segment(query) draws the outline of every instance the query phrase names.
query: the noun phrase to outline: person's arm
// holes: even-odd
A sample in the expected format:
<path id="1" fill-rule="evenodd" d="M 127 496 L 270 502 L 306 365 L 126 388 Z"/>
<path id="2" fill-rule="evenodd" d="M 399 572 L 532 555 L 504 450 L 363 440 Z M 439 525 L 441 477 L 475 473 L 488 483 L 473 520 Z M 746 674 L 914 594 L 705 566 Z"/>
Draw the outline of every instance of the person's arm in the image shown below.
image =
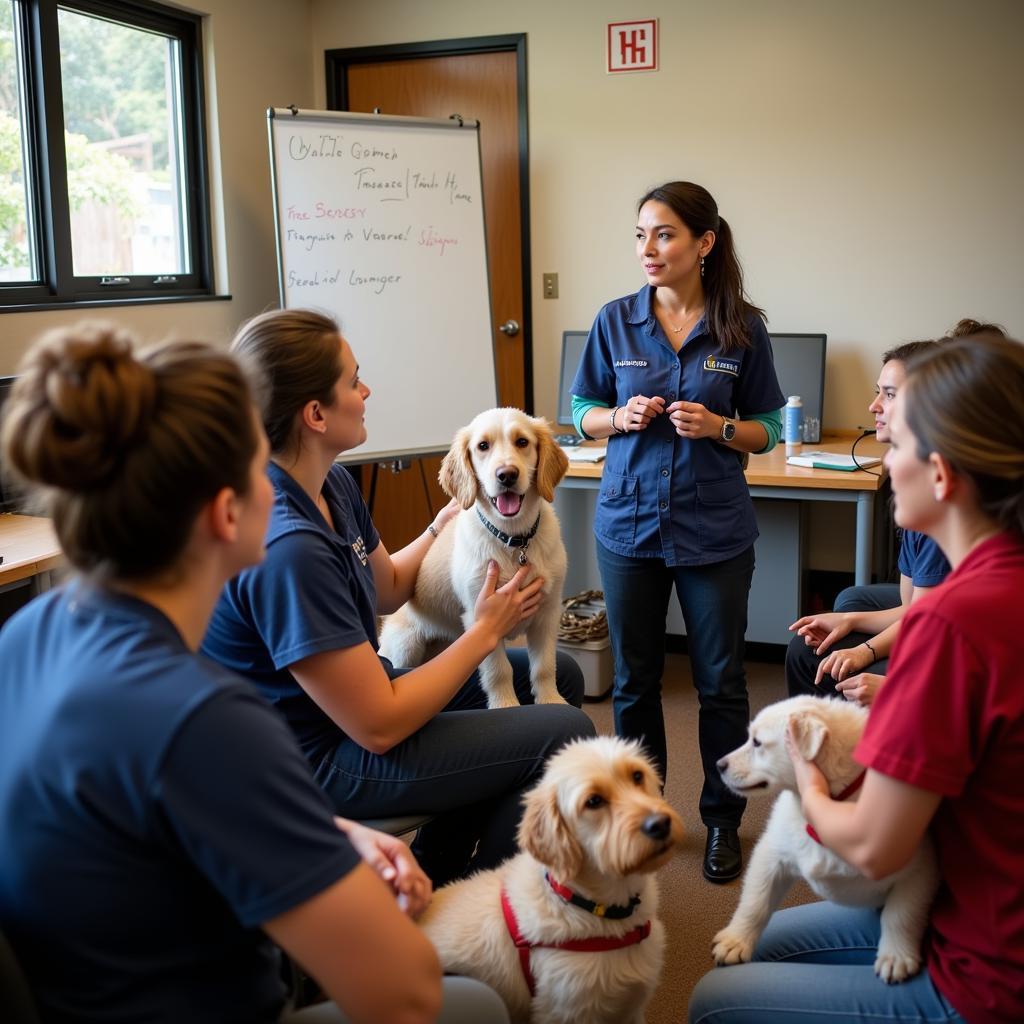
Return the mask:
<path id="1" fill-rule="evenodd" d="M 590 440 L 594 439 L 591 435 L 587 434 L 582 424 L 583 419 L 588 411 L 594 408 L 607 409 L 607 404 L 593 399 L 586 399 L 576 395 L 571 395 L 573 425 L 579 434 L 585 439 Z"/>
<path id="2" fill-rule="evenodd" d="M 833 652 L 819 664 L 815 681 L 818 685 L 827 673 L 839 682 L 866 670 L 873 663 L 889 656 L 899 632 L 900 624 L 911 604 L 932 588 L 915 587 L 909 577 L 901 576 L 900 584 L 901 604 L 895 608 L 868 612 L 840 613 L 849 617 L 850 626 L 843 635 L 852 631 L 870 633 L 877 630 L 866 642 L 852 648 Z M 827 648 L 827 644 L 823 644 L 818 653 Z"/>
<path id="3" fill-rule="evenodd" d="M 367 864 L 360 864 L 343 878 L 300 905 L 263 923 L 265 933 L 317 981 L 354 1024 L 377 1024 L 380 1020 L 402 1024 L 423 1024 L 435 1020 L 441 1005 L 441 967 L 434 947 L 414 923 L 405 916 L 386 886 Z"/>
<path id="4" fill-rule="evenodd" d="M 736 451 L 750 453 L 767 450 L 771 436 L 765 424 L 757 419 L 734 419 L 735 431 L 732 441 L 720 441 L 721 432 L 726 417 L 713 412 L 700 403 L 675 401 L 666 409 L 678 435 L 689 439 L 708 438 Z"/>
<path id="5" fill-rule="evenodd" d="M 469 628 L 443 652 L 425 664 L 390 680 L 370 642 L 313 654 L 290 665 L 288 669 L 313 701 L 355 742 L 373 753 L 385 753 L 420 728 L 445 706 L 479 664 L 514 627 L 535 612 L 542 598 L 542 577 L 522 585 L 531 568 L 524 565 L 505 585 L 497 589 L 498 565 L 490 561 L 486 579 L 475 606 L 475 620 Z"/>
<path id="6" fill-rule="evenodd" d="M 379 614 L 391 614 L 412 597 L 418 572 L 424 557 L 439 533 L 461 510 L 461 505 L 453 499 L 435 517 L 430 526 L 417 538 L 394 554 L 389 554 L 382 541 L 368 557 L 377 593 L 377 603 Z"/>
<path id="7" fill-rule="evenodd" d="M 792 725 L 787 729 L 786 744 L 796 771 L 804 815 L 824 844 L 870 879 L 883 878 L 901 869 L 910 861 L 921 842 L 942 798 L 939 794 L 905 783 L 869 768 L 859 798 L 854 802 L 833 800 L 824 776 L 814 763 L 806 760 L 798 751 Z"/>
<path id="8" fill-rule="evenodd" d="M 757 450 L 754 454 L 760 454 L 770 451 L 777 445 L 782 433 L 782 409 L 767 413 L 751 415 L 746 419 L 760 423 L 765 429 L 768 439 L 767 444 L 762 448 Z"/>
<path id="9" fill-rule="evenodd" d="M 642 395 L 634 395 L 625 405 L 610 407 L 594 406 L 588 409 L 581 418 L 580 425 L 585 436 L 596 439 L 611 437 L 618 434 L 645 430 L 653 418 L 665 411 L 665 401 L 659 396 L 649 397 Z"/>

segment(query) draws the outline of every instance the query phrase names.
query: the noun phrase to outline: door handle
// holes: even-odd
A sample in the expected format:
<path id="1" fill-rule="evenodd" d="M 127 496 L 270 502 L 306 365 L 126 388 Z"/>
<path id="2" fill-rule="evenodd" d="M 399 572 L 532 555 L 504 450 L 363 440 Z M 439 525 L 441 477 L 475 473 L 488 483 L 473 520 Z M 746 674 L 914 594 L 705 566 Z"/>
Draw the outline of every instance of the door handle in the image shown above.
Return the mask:
<path id="1" fill-rule="evenodd" d="M 507 336 L 512 337 L 518 334 L 520 330 L 520 325 L 515 319 L 509 319 L 507 322 L 499 326 L 498 330 Z"/>

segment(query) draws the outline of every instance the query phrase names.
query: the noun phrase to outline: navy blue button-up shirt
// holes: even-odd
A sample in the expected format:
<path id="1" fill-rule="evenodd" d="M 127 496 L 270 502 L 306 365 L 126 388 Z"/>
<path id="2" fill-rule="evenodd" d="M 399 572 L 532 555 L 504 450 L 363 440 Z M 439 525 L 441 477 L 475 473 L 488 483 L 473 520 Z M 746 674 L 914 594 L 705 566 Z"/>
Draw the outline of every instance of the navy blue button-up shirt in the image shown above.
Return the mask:
<path id="1" fill-rule="evenodd" d="M 738 453 L 708 437 L 694 440 L 677 435 L 667 415 L 655 416 L 646 430 L 610 436 L 595 520 L 595 536 L 609 549 L 624 556 L 662 558 L 669 566 L 710 564 L 732 558 L 748 548 L 758 535 L 752 503 Z M 612 301 L 601 309 L 590 332 L 570 393 L 616 407 L 638 394 L 663 397 L 667 406 L 677 400 L 699 403 L 718 415 L 742 418 L 775 411 L 785 404 L 775 373 L 770 341 L 762 320 L 755 316 L 750 321 L 751 347 L 723 354 L 719 343 L 710 336 L 704 317 L 692 330 L 678 353 L 674 352 L 652 310 L 654 289 L 647 285 L 637 293 Z"/>

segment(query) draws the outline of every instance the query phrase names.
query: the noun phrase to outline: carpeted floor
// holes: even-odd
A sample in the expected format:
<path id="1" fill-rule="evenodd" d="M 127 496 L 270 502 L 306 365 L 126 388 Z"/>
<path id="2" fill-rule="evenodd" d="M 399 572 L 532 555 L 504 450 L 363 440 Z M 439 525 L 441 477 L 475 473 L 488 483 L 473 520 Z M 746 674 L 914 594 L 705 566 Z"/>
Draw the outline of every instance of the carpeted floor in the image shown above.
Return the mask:
<path id="1" fill-rule="evenodd" d="M 659 873 L 662 917 L 669 937 L 661 983 L 648 1009 L 647 1024 L 680 1024 L 685 1021 L 688 998 L 696 982 L 713 965 L 710 956 L 711 938 L 729 919 L 739 898 L 741 879 L 725 885 L 712 885 L 703 878 L 701 867 L 706 833 L 696 809 L 702 778 L 697 745 L 697 704 L 686 655 L 669 655 L 663 685 L 669 749 L 669 777 L 665 793 L 682 818 L 687 832 L 680 855 Z M 786 697 L 782 664 L 746 663 L 752 715 L 766 705 Z M 744 856 L 748 856 L 767 818 L 771 802 L 751 800 L 745 813 L 741 834 Z M 600 702 L 584 704 L 600 733 L 613 733 L 610 697 Z M 785 905 L 804 903 L 815 897 L 803 884 L 791 891 Z"/>

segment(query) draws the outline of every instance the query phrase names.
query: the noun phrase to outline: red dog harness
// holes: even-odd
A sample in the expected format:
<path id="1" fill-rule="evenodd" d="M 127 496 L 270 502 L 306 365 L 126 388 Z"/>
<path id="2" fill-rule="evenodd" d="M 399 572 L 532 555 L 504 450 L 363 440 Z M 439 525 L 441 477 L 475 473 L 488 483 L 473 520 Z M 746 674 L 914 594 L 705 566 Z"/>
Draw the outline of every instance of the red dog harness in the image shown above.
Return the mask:
<path id="1" fill-rule="evenodd" d="M 586 952 L 610 951 L 637 944 L 650 936 L 651 926 L 650 920 L 619 937 L 597 937 L 553 943 L 531 942 L 523 937 L 506 891 L 502 887 L 501 904 L 506 925 L 511 938 L 518 951 L 522 972 L 531 996 L 535 996 L 535 981 L 530 964 L 530 951 L 534 948 L 544 948 Z M 549 877 L 548 881 L 554 891 L 568 902 L 575 902 L 564 894 L 576 895 Z M 596 916 L 608 917 L 619 916 L 602 913 Z M 631 904 L 630 913 L 636 904 Z"/>
<path id="2" fill-rule="evenodd" d="M 841 802 L 847 799 L 859 790 L 863 784 L 866 774 L 866 770 L 856 777 L 835 799 Z M 807 822 L 806 827 L 807 834 L 819 845 L 823 845 L 817 832 L 811 824 Z"/>

